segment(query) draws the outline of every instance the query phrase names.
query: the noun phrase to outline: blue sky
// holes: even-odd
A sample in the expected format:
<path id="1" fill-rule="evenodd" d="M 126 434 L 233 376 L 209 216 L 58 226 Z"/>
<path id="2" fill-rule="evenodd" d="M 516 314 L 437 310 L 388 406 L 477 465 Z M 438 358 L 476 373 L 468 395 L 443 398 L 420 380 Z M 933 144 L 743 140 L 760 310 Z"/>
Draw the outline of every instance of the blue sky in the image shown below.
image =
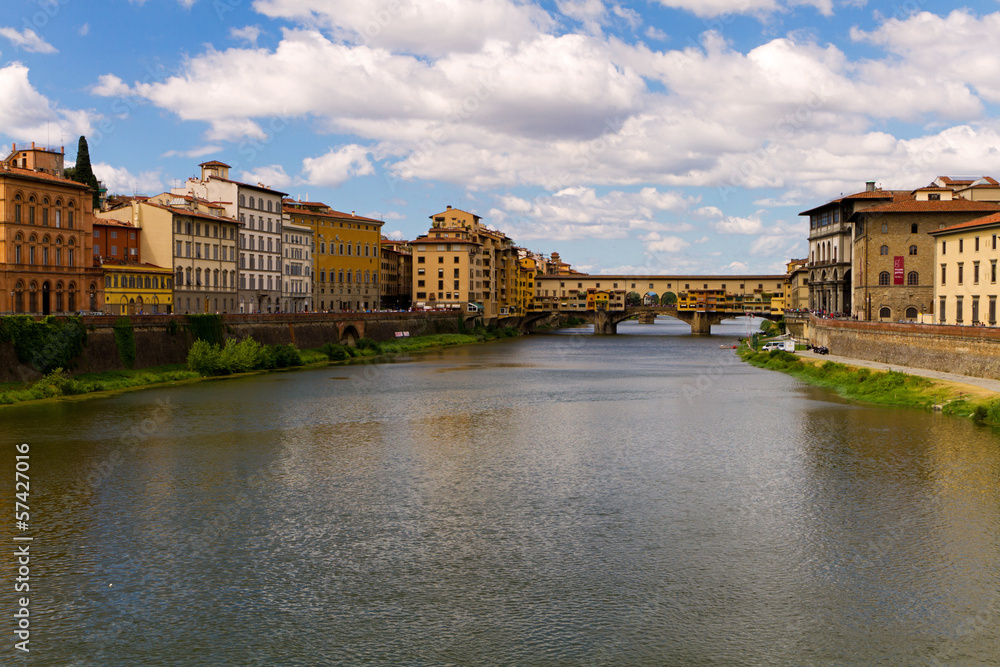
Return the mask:
<path id="1" fill-rule="evenodd" d="M 998 3 L 867 2 L 863 0 L 655 0 L 617 3 L 598 0 L 374 0 L 109 0 L 96 5 L 75 0 L 9 1 L 0 19 L 0 140 L 65 145 L 72 161 L 79 135 L 87 135 L 95 170 L 113 192 L 156 194 L 194 175 L 200 162 L 217 158 L 234 166 L 233 177 L 386 221 L 385 232 L 407 239 L 426 231 L 429 216 L 449 205 L 471 210 L 530 250 L 559 253 L 576 268 L 590 272 L 733 273 L 781 271 L 787 258 L 807 255 L 807 226 L 796 212 L 864 187 L 866 179 L 897 190 L 920 187 L 939 175 L 1000 175 L 1000 53 L 995 47 L 1000 28 Z"/>

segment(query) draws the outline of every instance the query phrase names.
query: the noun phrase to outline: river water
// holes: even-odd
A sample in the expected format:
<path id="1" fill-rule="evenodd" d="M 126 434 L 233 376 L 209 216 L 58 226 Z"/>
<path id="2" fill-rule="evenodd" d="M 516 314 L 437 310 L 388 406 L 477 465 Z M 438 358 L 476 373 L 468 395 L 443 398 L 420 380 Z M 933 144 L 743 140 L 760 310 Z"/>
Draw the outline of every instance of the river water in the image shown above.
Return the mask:
<path id="1" fill-rule="evenodd" d="M 405 362 L 270 374 L 3 411 L 3 479 L 13 480 L 13 443 L 31 446 L 31 654 L 0 646 L 0 665 L 200 665 L 443 664 L 474 665 L 999 664 L 1000 653 L 1000 433 L 963 420 L 913 410 L 860 407 L 786 376 L 741 364 L 719 345 L 733 342 L 745 324 L 717 325 L 713 337 L 692 337 L 683 323 L 661 319 L 655 325 L 621 324 L 618 336 L 602 337 L 571 331 L 417 354 Z M 14 613 L 13 559 L 3 562 L 5 619 Z M 5 507 L 14 508 L 12 481 L 0 489 Z"/>

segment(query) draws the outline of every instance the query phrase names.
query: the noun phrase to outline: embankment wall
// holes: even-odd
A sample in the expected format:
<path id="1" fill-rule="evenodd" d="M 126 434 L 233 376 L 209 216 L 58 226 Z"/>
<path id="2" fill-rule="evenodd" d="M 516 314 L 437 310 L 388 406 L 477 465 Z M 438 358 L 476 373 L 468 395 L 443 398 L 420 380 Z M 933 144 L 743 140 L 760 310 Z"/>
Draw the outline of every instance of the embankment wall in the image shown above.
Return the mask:
<path id="1" fill-rule="evenodd" d="M 907 366 L 993 379 L 1000 379 L 1000 329 L 984 327 L 870 322 L 812 318 L 809 325 L 811 343 L 828 347 L 832 354 L 901 366 Z"/>

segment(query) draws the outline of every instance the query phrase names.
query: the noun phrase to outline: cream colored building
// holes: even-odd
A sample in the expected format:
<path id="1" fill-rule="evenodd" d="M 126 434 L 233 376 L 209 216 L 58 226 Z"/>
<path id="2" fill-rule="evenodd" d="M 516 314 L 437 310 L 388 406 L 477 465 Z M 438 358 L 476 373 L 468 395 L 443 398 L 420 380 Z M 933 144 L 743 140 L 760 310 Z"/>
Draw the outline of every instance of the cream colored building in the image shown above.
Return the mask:
<path id="1" fill-rule="evenodd" d="M 314 243 L 314 233 L 311 227 L 292 223 L 286 220 L 283 225 L 283 232 L 282 252 L 283 256 L 282 297 L 280 306 L 281 312 L 312 312 L 312 259 Z"/>
<path id="2" fill-rule="evenodd" d="M 255 185 L 231 180 L 229 176 L 230 166 L 217 160 L 200 164 L 201 174 L 199 178 L 190 178 L 183 187 L 172 189 L 172 193 L 178 195 L 191 195 L 216 203 L 224 209 L 226 215 L 241 223 L 239 240 L 238 312 L 276 312 L 279 308 L 282 286 L 282 199 L 286 194 L 259 183 Z"/>
<path id="3" fill-rule="evenodd" d="M 211 202 L 195 197 L 164 193 L 147 199 L 134 197 L 127 205 L 108 211 L 98 213 L 96 217 L 127 222 L 140 229 L 140 254 L 144 262 L 163 267 L 171 267 L 173 274 L 173 310 L 177 313 L 212 313 L 237 312 L 237 271 L 236 248 L 240 225 L 234 218 L 226 216 L 223 208 Z"/>
<path id="4" fill-rule="evenodd" d="M 997 238 L 1000 233 L 1000 213 L 990 215 L 929 232 L 935 242 L 934 259 L 936 268 L 934 278 L 934 299 L 936 306 L 934 322 L 942 324 L 997 326 L 997 298 L 1000 293 L 997 280 L 997 265 L 1000 255 Z"/>

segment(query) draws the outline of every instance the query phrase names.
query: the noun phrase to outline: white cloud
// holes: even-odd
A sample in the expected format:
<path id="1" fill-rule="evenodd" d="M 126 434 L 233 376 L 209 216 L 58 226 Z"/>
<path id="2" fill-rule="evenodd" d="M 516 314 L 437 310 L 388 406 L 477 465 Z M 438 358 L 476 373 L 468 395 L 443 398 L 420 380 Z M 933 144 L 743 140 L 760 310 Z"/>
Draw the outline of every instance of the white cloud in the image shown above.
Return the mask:
<path id="1" fill-rule="evenodd" d="M 36 53 L 51 54 L 59 52 L 56 48 L 47 42 L 30 28 L 26 28 L 20 32 L 13 28 L 7 27 L 0 27 L 0 36 L 7 38 L 13 45 L 16 50 L 22 49 L 28 52 Z"/>
<path id="2" fill-rule="evenodd" d="M 92 164 L 93 170 L 98 179 L 104 182 L 109 194 L 157 193 L 164 190 L 161 174 L 159 170 L 151 170 L 143 171 L 134 176 L 127 168 L 115 166 L 102 162 Z"/>
<path id="3" fill-rule="evenodd" d="M 399 230 L 394 230 L 390 231 L 383 231 L 382 234 L 384 236 L 388 239 L 395 240 L 401 240 L 405 239 L 403 232 Z"/>
<path id="4" fill-rule="evenodd" d="M 649 186 L 636 192 L 614 190 L 599 196 L 593 188 L 573 187 L 529 201 L 512 195 L 498 197 L 497 205 L 489 214 L 499 227 L 518 240 L 544 239 L 563 240 L 582 238 L 624 238 L 634 231 L 656 232 L 669 231 L 687 231 L 693 228 L 688 224 L 661 220 L 663 214 L 685 210 L 695 201 L 674 191 L 662 192 Z"/>
<path id="5" fill-rule="evenodd" d="M 660 29 L 653 26 L 649 26 L 644 33 L 646 37 L 653 40 L 660 41 L 665 41 L 668 39 L 668 35 Z"/>
<path id="6" fill-rule="evenodd" d="M 259 26 L 249 26 L 249 25 L 242 28 L 230 28 L 229 34 L 231 38 L 239 41 L 243 41 L 255 46 L 261 33 L 261 30 Z"/>
<path id="7" fill-rule="evenodd" d="M 111 74 L 105 74 L 98 77 L 98 84 L 91 86 L 90 90 L 91 94 L 107 97 L 123 97 L 131 94 L 132 92 L 129 86 L 121 79 L 115 75 Z"/>
<path id="8" fill-rule="evenodd" d="M 653 253 L 677 253 L 691 245 L 689 242 L 679 237 L 673 236 L 660 239 L 656 241 L 650 242 L 646 245 L 646 251 Z"/>
<path id="9" fill-rule="evenodd" d="M 761 220 L 757 217 L 749 217 L 727 216 L 725 219 L 715 223 L 714 226 L 716 230 L 722 233 L 748 235 L 757 234 L 761 232 L 763 228 Z"/>
<path id="10" fill-rule="evenodd" d="M 23 64 L 16 62 L 0 69 L 0 90 L 4 91 L 0 99 L 0 132 L 14 139 L 32 141 L 44 136 L 76 136 L 89 134 L 96 116 L 91 111 L 60 109 L 32 86 L 29 80 L 29 70 Z"/>
<path id="11" fill-rule="evenodd" d="M 743 14 L 748 14 L 761 16 L 778 11 L 786 11 L 789 7 L 799 5 L 812 6 L 825 16 L 830 16 L 833 12 L 833 0 L 787 0 L 783 3 L 776 0 L 659 0 L 660 4 L 670 8 L 686 10 L 700 17 L 707 18 Z"/>
<path id="12" fill-rule="evenodd" d="M 269 187 L 279 188 L 283 188 L 292 184 L 292 178 L 287 175 L 281 165 L 274 164 L 256 168 L 251 170 L 243 170 L 241 178 L 243 182 L 252 183 L 262 183 Z"/>
<path id="13" fill-rule="evenodd" d="M 199 158 L 215 153 L 222 152 L 222 147 L 218 145 L 211 145 L 211 144 L 193 148 L 188 150 L 168 150 L 159 157 L 163 158 L 174 157 Z"/>
<path id="14" fill-rule="evenodd" d="M 85 23 L 78 28 L 77 33 L 82 36 L 85 36 L 89 34 L 90 28 L 89 23 Z"/>
<path id="15" fill-rule="evenodd" d="M 374 167 L 368 156 L 370 152 L 369 148 L 355 144 L 350 144 L 333 149 L 321 156 L 314 158 L 307 158 L 303 160 L 304 182 L 311 184 L 333 187 L 339 186 L 353 177 L 370 175 L 374 173 Z"/>

